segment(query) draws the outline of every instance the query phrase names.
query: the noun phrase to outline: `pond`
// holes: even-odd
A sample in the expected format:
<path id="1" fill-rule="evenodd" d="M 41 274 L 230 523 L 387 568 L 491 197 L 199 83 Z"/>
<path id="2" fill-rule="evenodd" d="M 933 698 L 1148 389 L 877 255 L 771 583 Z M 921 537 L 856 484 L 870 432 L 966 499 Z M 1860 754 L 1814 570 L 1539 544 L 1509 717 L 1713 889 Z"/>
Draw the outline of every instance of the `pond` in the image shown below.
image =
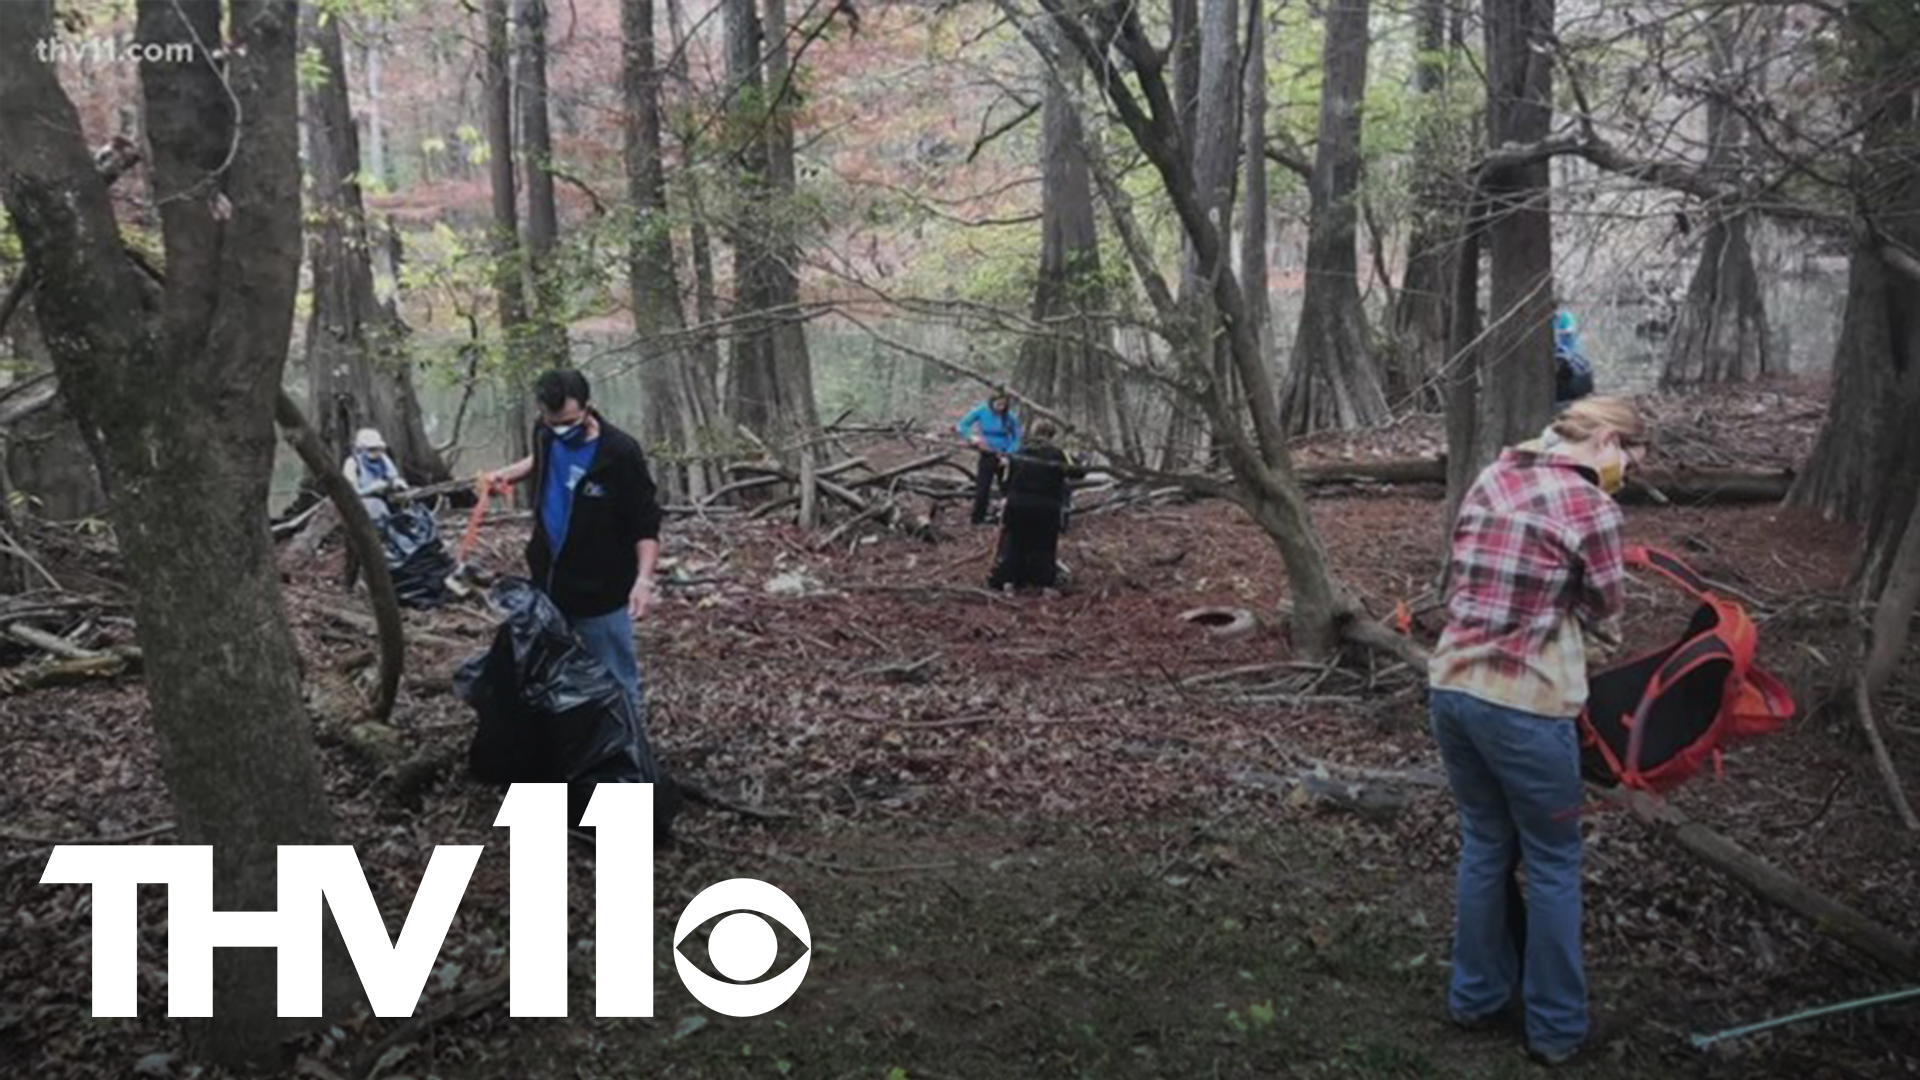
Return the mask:
<path id="1" fill-rule="evenodd" d="M 960 414 L 978 393 L 938 367 L 896 354 L 849 324 L 825 321 L 808 328 L 821 414 L 829 418 L 851 409 L 857 418 L 877 420 L 913 419 L 930 425 Z M 1782 274 L 1771 278 L 1767 305 L 1788 373 L 1804 376 L 1827 370 L 1845 300 L 1845 273 Z M 1618 302 L 1577 309 L 1583 349 L 1595 365 L 1597 386 L 1602 393 L 1641 394 L 1657 389 L 1666 339 L 1646 335 L 1643 325 L 1660 312 L 1651 304 Z M 511 393 L 531 393 L 483 384 L 476 389 L 450 462 L 459 476 L 507 464 Z M 575 340 L 576 361 L 592 378 L 595 403 L 615 423 L 637 432 L 641 401 L 640 379 L 617 349 L 619 339 L 602 336 Z M 1013 342 L 918 324 L 881 325 L 884 333 L 993 374 L 1011 369 Z M 450 380 L 423 377 L 419 388 L 428 434 L 439 444 L 449 439 L 463 390 Z M 276 460 L 272 502 L 278 508 L 295 496 L 301 472 L 298 460 L 283 446 Z M 1298 293 L 1273 298 L 1277 325 L 1289 329 L 1298 316 Z M 304 379 L 292 392 L 304 399 Z"/>

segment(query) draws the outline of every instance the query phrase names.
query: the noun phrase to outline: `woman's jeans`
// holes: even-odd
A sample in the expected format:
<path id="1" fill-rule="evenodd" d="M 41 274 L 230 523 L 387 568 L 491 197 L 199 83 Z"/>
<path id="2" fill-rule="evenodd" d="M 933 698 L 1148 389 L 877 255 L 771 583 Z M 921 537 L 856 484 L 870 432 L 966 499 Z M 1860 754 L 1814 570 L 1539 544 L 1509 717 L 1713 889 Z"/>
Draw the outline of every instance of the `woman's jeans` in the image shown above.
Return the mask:
<path id="1" fill-rule="evenodd" d="M 1458 869 L 1455 942 L 1448 1006 L 1455 1019 L 1472 1022 L 1501 1011 L 1518 990 L 1524 1003 L 1527 1043 L 1537 1051 L 1555 1053 L 1578 1048 L 1588 1033 L 1587 996 L 1581 949 L 1581 840 L 1579 810 L 1583 799 L 1576 722 L 1498 706 L 1461 693 L 1435 689 L 1431 695 L 1431 723 L 1459 809 L 1463 845 Z M 1524 941 L 1511 929 L 1521 922 L 1509 910 L 1510 880 L 1517 862 L 1526 868 Z"/>

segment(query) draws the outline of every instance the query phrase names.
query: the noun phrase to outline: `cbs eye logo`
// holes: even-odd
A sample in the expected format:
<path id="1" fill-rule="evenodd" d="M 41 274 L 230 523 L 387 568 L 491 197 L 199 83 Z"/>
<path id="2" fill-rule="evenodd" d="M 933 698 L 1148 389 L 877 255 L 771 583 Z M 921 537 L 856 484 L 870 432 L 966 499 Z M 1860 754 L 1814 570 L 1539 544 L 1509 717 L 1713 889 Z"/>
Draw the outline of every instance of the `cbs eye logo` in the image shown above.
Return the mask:
<path id="1" fill-rule="evenodd" d="M 805 977 L 811 954 L 810 930 L 798 905 L 782 889 L 756 878 L 734 878 L 711 885 L 695 896 L 681 914 L 673 939 L 674 960 L 683 985 L 699 1002 L 718 1013 L 739 1017 L 757 1016 L 780 1006 L 795 993 Z M 765 981 L 749 982 L 765 976 L 779 953 L 776 935 L 762 914 L 773 916 L 793 934 L 807 950 L 784 972 Z M 708 950 L 713 967 L 733 983 L 712 977 L 692 964 L 680 947 L 697 927 L 724 913 L 709 935 Z"/>

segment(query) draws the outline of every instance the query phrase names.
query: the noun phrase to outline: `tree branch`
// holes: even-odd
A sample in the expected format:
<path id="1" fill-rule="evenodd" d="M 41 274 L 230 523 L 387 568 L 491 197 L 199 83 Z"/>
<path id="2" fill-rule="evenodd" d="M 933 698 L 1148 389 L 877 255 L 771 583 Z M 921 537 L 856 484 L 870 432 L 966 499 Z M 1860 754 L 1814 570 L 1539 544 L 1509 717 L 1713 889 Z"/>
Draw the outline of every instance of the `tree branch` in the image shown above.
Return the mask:
<path id="1" fill-rule="evenodd" d="M 1000 137 L 1018 127 L 1041 111 L 1041 103 L 1022 103 L 1023 107 L 1014 117 L 988 130 L 985 127 L 987 115 L 982 115 L 982 130 L 976 137 L 964 161 L 971 165 L 982 150 Z"/>
<path id="2" fill-rule="evenodd" d="M 1680 162 L 1642 159 L 1627 155 L 1601 137 L 1562 134 L 1530 144 L 1506 144 L 1484 156 L 1469 169 L 1476 191 L 1484 186 L 1489 176 L 1559 156 L 1579 156 L 1603 171 L 1690 196 L 1710 204 L 1747 209 L 1776 219 L 1843 228 L 1848 224 L 1845 216 L 1784 197 L 1766 195 L 1778 184 L 1738 185 L 1712 179 L 1700 168 Z"/>
<path id="3" fill-rule="evenodd" d="M 404 664 L 405 638 L 397 597 L 378 534 L 362 501 L 344 475 L 331 463 L 318 437 L 291 398 L 282 390 L 275 400 L 275 418 L 287 443 L 295 450 L 342 517 L 348 539 L 366 575 L 380 643 L 379 676 L 375 698 L 367 719 L 375 723 L 387 723 L 393 710 Z"/>
<path id="4" fill-rule="evenodd" d="M 1269 136 L 1264 146 L 1264 155 L 1266 159 L 1288 170 L 1304 180 L 1312 180 L 1313 166 L 1304 149 L 1289 133 L 1278 131 Z"/>

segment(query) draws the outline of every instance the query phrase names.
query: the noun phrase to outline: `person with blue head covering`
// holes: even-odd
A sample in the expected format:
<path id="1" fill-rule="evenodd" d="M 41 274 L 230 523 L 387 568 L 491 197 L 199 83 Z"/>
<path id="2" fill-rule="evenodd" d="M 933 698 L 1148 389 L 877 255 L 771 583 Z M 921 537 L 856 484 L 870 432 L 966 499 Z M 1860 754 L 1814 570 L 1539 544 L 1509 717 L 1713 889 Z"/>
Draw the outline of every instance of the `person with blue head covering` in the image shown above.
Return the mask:
<path id="1" fill-rule="evenodd" d="M 1562 409 L 1573 401 L 1592 394 L 1595 388 L 1591 363 L 1580 349 L 1576 319 L 1570 311 L 1563 309 L 1554 315 L 1554 343 L 1556 374 L 1555 387 L 1556 410 Z"/>

